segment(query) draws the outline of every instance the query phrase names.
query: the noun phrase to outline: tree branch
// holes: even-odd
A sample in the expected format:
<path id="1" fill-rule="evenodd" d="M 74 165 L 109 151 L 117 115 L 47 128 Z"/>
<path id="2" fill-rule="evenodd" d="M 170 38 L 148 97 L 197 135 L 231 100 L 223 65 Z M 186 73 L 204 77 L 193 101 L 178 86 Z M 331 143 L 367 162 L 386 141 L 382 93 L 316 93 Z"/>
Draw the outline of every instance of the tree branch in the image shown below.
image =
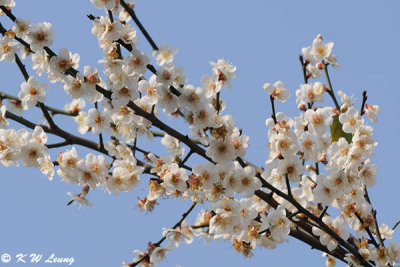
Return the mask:
<path id="1" fill-rule="evenodd" d="M 324 63 L 323 64 L 324 72 L 327 80 L 328 86 L 328 93 L 331 97 L 335 105 L 337 110 L 340 111 L 340 105 L 339 105 L 335 95 L 333 91 L 333 88 L 331 83 L 330 78 L 328 71 L 328 65 Z"/>
<path id="2" fill-rule="evenodd" d="M 364 113 L 364 108 L 366 103 L 367 97 L 368 99 L 367 95 L 367 91 L 364 90 L 362 94 L 363 98 L 362 100 L 362 104 L 360 110 L 360 116 L 362 116 L 365 112 Z"/>
<path id="3" fill-rule="evenodd" d="M 181 224 L 184 220 L 190 213 L 195 207 L 197 204 L 197 202 L 193 202 L 193 203 L 185 213 L 183 213 L 181 218 L 172 228 L 172 229 L 176 229 L 177 227 L 181 225 Z M 137 266 L 140 262 L 141 262 L 147 257 L 149 257 L 149 255 L 147 254 L 137 261 L 130 264 L 128 265 L 131 267 Z M 154 243 L 153 242 L 154 246 L 159 247 L 166 238 L 166 236 L 163 236 L 158 242 Z"/>
<path id="4" fill-rule="evenodd" d="M 132 18 L 142 33 L 153 49 L 154 50 L 158 50 L 158 47 L 153 40 L 146 30 L 137 17 L 133 9 L 128 6 L 124 0 L 120 0 L 120 3 L 122 6 L 128 13 Z"/>

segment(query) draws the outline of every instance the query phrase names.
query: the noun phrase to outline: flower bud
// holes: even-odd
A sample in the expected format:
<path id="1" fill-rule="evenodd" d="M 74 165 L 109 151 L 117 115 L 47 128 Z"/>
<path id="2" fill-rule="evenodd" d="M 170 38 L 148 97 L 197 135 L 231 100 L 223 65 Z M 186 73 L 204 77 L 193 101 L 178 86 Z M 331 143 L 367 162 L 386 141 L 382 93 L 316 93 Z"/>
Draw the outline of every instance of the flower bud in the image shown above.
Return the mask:
<path id="1" fill-rule="evenodd" d="M 306 111 L 307 109 L 305 105 L 303 104 L 299 104 L 298 107 L 299 110 Z"/>
<path id="2" fill-rule="evenodd" d="M 343 103 L 340 108 L 340 113 L 345 113 L 348 109 L 348 105 L 345 103 Z"/>
<path id="3" fill-rule="evenodd" d="M 336 260 L 334 258 L 328 257 L 326 261 L 326 267 L 335 267 L 336 265 Z"/>
<path id="4" fill-rule="evenodd" d="M 314 94 L 319 95 L 321 95 L 325 92 L 325 88 L 326 89 L 324 84 L 320 82 L 316 82 L 313 84 L 313 88 Z"/>

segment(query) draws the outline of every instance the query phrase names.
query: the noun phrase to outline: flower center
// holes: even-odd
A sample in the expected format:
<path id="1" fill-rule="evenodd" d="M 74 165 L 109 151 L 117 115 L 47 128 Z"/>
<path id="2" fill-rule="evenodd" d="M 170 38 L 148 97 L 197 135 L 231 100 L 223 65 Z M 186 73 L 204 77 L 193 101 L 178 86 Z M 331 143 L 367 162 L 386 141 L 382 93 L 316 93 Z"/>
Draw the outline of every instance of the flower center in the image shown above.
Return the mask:
<path id="1" fill-rule="evenodd" d="M 36 88 L 32 87 L 31 87 L 29 91 L 30 95 L 34 96 L 38 94 L 38 92 Z"/>
<path id="2" fill-rule="evenodd" d="M 35 36 L 35 39 L 40 42 L 44 42 L 46 39 L 47 35 L 43 32 L 37 32 Z"/>

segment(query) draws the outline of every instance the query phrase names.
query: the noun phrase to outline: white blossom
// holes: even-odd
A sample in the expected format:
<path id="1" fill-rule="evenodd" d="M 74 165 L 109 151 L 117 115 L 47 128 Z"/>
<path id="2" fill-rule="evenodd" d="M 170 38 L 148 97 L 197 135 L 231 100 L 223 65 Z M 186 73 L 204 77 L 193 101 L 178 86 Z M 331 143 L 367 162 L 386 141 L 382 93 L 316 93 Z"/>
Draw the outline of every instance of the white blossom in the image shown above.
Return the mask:
<path id="1" fill-rule="evenodd" d="M 17 43 L 11 39 L 10 39 L 6 37 L 2 37 L 0 40 L 0 61 L 6 60 L 8 62 L 14 62 L 15 60 L 15 54 L 17 51 Z"/>
<path id="2" fill-rule="evenodd" d="M 174 57 L 177 52 L 177 48 L 171 48 L 169 47 L 165 44 L 161 44 L 158 50 L 154 50 L 153 52 L 153 56 L 156 60 L 157 65 L 162 66 L 162 65 L 172 63 Z"/>
<path id="3" fill-rule="evenodd" d="M 44 48 L 45 46 L 48 47 L 52 45 L 53 44 L 53 40 L 55 37 L 55 35 L 52 30 L 52 24 L 48 22 L 42 22 L 44 23 L 39 23 L 32 26 L 26 37 L 27 40 L 30 45 L 30 47 L 33 52 L 37 52 Z"/>
<path id="4" fill-rule="evenodd" d="M 269 83 L 265 83 L 263 86 L 264 90 L 269 94 L 271 95 L 271 97 L 283 103 L 285 102 L 290 95 L 290 93 L 285 87 L 284 83 L 282 81 L 278 81 L 273 84 L 273 85 Z"/>
<path id="5" fill-rule="evenodd" d="M 46 94 L 49 89 L 49 88 L 48 84 L 44 83 L 39 83 L 39 82 L 35 77 L 31 76 L 32 77 L 29 77 L 28 81 L 22 83 L 21 86 L 21 90 L 18 95 L 18 96 L 22 101 L 23 105 L 24 105 L 28 108 L 30 108 L 34 106 L 39 102 L 44 102 L 46 98 Z"/>

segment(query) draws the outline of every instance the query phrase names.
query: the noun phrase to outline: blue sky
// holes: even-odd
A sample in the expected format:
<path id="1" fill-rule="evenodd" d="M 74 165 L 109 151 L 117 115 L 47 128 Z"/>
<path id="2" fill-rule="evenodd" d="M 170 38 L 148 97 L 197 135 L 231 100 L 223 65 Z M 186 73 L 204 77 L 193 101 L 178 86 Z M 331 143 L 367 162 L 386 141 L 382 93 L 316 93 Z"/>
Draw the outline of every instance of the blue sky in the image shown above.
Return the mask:
<path id="1" fill-rule="evenodd" d="M 164 43 L 178 48 L 175 64 L 184 67 L 190 83 L 200 86 L 200 76 L 212 72 L 208 62 L 223 58 L 237 66 L 237 79 L 232 82 L 233 88 L 222 92 L 222 98 L 228 104 L 224 114 L 233 114 L 237 125 L 251 140 L 246 159 L 261 166 L 267 157 L 265 119 L 270 115 L 269 99 L 261 87 L 266 82 L 284 81 L 293 96 L 284 104 L 277 103 L 276 109 L 292 116 L 297 114 L 294 95 L 303 79 L 298 57 L 302 47 L 309 46 L 317 34 L 322 34 L 324 41 L 335 41 L 334 52 L 342 69 L 330 71 L 334 90 L 341 90 L 357 98 L 360 106 L 362 90 L 368 90 L 368 103 L 381 105 L 379 122 L 373 125 L 378 144 L 373 161 L 379 166 L 378 183 L 370 191 L 371 200 L 378 211 L 378 220 L 392 226 L 400 217 L 397 194 L 400 183 L 398 174 L 399 128 L 398 104 L 400 93 L 398 82 L 400 55 L 399 49 L 400 1 L 343 1 L 218 0 L 189 1 L 177 0 L 136 0 L 136 13 L 158 45 Z M 144 197 L 146 193 L 142 186 L 117 197 L 100 191 L 88 194 L 93 207 L 80 210 L 66 206 L 68 191 L 79 192 L 78 187 L 62 183 L 58 176 L 51 182 L 36 170 L 24 168 L 6 168 L 0 165 L 0 211 L 2 215 L 0 222 L 0 253 L 41 253 L 45 257 L 53 253 L 61 257 L 74 257 L 76 262 L 71 266 L 120 266 L 123 260 L 131 261 L 133 249 L 145 249 L 148 241 L 156 241 L 161 237 L 162 227 L 171 227 L 191 204 L 187 200 L 165 200 L 150 214 L 142 213 L 135 207 L 138 197 Z M 74 0 L 16 0 L 17 5 L 13 12 L 18 17 L 29 19 L 33 23 L 50 21 L 57 36 L 52 49 L 56 52 L 63 47 L 81 55 L 80 66 L 97 64 L 102 55 L 96 39 L 91 33 L 92 23 L 86 18 L 86 14 L 104 15 L 104 11 L 95 9 L 90 1 Z M 325 266 L 321 254 L 290 238 L 289 243 L 278 246 L 275 250 L 256 249 L 254 258 L 246 259 L 234 251 L 229 242 L 196 240 L 192 245 L 182 245 L 168 254 L 167 261 L 158 266 L 175 266 L 180 263 L 183 267 L 214 266 Z M 23 79 L 15 64 L 0 62 L 0 90 L 17 95 Z M 61 86 L 52 84 L 47 103 L 60 108 L 69 101 Z M 169 118 L 162 118 L 168 123 L 187 132 L 187 126 Z M 150 47 L 140 33 L 140 48 L 150 54 Z M 75 131 L 75 125 L 58 116 L 56 121 Z M 27 117 L 42 121 L 36 110 Z M 4 15 L 0 20 L 7 29 L 11 25 Z M 332 101 L 326 97 L 325 104 L 333 105 Z M 87 150 L 79 149 L 80 155 L 84 156 Z M 142 147 L 149 143 L 144 140 L 140 140 Z M 400 237 L 396 232 L 393 238 L 398 241 Z M 34 76 L 34 70 L 27 70 Z"/>

